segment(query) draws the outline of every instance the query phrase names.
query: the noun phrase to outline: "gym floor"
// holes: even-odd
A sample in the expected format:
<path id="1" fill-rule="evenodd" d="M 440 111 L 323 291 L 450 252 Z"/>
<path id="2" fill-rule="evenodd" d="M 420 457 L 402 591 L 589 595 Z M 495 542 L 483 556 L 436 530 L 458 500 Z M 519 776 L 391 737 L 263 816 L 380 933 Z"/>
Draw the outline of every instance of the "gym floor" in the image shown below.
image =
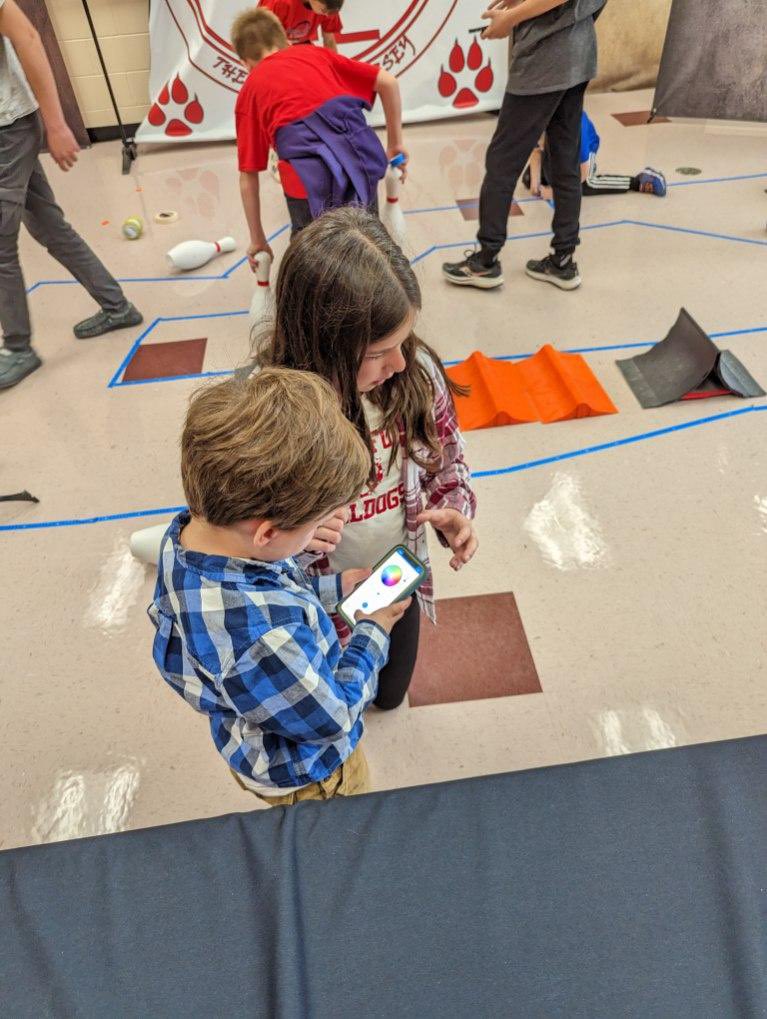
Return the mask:
<path id="1" fill-rule="evenodd" d="M 551 208 L 523 193 L 503 256 L 506 284 L 492 293 L 453 289 L 441 278 L 439 265 L 472 245 L 483 155 L 496 120 L 484 115 L 408 128 L 412 172 L 404 193 L 408 243 L 425 296 L 419 331 L 449 362 L 479 350 L 496 357 L 533 353 L 545 343 L 581 352 L 619 410 L 618 415 L 470 432 L 466 455 L 476 476 L 480 551 L 472 565 L 454 576 L 435 541 L 433 551 L 438 598 L 455 601 L 425 646 L 417 697 L 393 713 L 369 712 L 365 745 L 377 790 L 760 733 L 767 727 L 766 569 L 767 551 L 767 400 L 709 399 L 643 411 L 614 362 L 642 351 L 666 334 L 682 305 L 767 388 L 766 126 L 695 122 L 624 126 L 611 114 L 650 109 L 651 92 L 587 96 L 587 107 L 602 138 L 600 170 L 634 173 L 648 164 L 665 172 L 671 185 L 666 199 L 633 193 L 583 199 L 580 291 L 565 293 L 524 276 L 525 260 L 546 253 Z M 144 613 L 154 590 L 152 571 L 133 560 L 127 545 L 132 530 L 168 519 L 183 500 L 178 471 L 178 437 L 188 397 L 204 376 L 227 372 L 248 358 L 246 315 L 254 281 L 242 261 L 245 238 L 232 144 L 143 150 L 131 176 L 121 177 L 117 142 L 90 149 L 66 178 L 44 157 L 55 190 L 71 221 L 93 245 L 145 316 L 144 327 L 80 343 L 70 326 L 93 310 L 88 296 L 25 235 L 21 249 L 43 369 L 1 396 L 3 446 L 0 495 L 28 489 L 40 503 L 0 503 L 3 580 L 0 849 L 260 808 L 234 781 L 213 748 L 205 722 L 162 682 L 151 661 L 152 628 Z M 190 276 L 169 280 L 163 252 L 182 239 L 235 236 L 239 248 Z M 285 211 L 278 186 L 266 176 L 266 220 L 278 257 L 287 242 Z M 134 243 L 121 238 L 120 225 L 131 214 L 144 218 L 145 235 Z M 155 213 L 171 209 L 180 214 L 174 225 L 154 224 Z M 675 171 L 684 165 L 702 169 L 697 177 Z"/>

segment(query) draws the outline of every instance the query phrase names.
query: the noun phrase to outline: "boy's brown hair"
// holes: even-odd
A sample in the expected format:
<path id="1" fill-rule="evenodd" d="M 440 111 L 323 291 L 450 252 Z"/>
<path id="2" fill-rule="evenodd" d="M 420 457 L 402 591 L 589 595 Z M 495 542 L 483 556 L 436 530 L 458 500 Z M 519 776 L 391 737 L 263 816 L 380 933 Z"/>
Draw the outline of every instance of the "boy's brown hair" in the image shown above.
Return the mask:
<path id="1" fill-rule="evenodd" d="M 233 22 L 231 30 L 231 41 L 237 55 L 243 60 L 260 61 L 270 50 L 287 48 L 289 44 L 284 28 L 277 16 L 267 9 L 257 8 L 242 13 Z"/>
<path id="2" fill-rule="evenodd" d="M 344 0 L 324 0 L 324 6 L 327 12 L 331 14 L 340 12 L 343 8 Z"/>
<path id="3" fill-rule="evenodd" d="M 181 440 L 181 475 L 190 512 L 216 526 L 229 526 L 248 519 L 267 520 L 286 531 L 318 519 L 358 497 L 369 475 L 369 452 L 354 426 L 345 418 L 338 398 L 331 386 L 314 373 L 272 367 L 245 378 L 234 378 L 199 390 L 192 398 Z"/>

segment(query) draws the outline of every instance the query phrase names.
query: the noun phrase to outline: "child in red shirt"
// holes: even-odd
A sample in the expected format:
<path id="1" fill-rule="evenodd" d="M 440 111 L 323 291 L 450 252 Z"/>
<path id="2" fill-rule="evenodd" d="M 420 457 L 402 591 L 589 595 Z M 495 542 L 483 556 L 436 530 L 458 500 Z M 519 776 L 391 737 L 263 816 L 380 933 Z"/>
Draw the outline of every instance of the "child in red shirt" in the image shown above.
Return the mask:
<path id="1" fill-rule="evenodd" d="M 324 47 L 333 50 L 337 50 L 336 35 L 342 31 L 342 25 L 339 13 L 342 8 L 344 0 L 260 0 L 258 6 L 272 11 L 278 18 L 284 27 L 289 44 L 298 44 L 312 42 L 317 36 L 321 29 Z"/>
<path id="2" fill-rule="evenodd" d="M 326 209 L 347 204 L 362 204 L 377 212 L 376 189 L 389 161 L 399 154 L 408 155 L 402 144 L 401 103 L 398 83 L 392 75 L 374 65 L 349 59 L 327 49 L 310 46 L 289 46 L 282 24 L 272 12 L 259 8 L 238 16 L 232 28 L 232 43 L 238 55 L 251 70 L 236 101 L 235 113 L 241 193 L 251 241 L 247 252 L 253 269 L 257 252 L 270 251 L 261 222 L 259 172 L 266 170 L 270 146 L 280 154 L 279 172 L 291 220 L 293 236 Z M 387 127 L 387 151 L 363 119 L 362 108 L 370 108 L 377 93 L 381 96 Z"/>

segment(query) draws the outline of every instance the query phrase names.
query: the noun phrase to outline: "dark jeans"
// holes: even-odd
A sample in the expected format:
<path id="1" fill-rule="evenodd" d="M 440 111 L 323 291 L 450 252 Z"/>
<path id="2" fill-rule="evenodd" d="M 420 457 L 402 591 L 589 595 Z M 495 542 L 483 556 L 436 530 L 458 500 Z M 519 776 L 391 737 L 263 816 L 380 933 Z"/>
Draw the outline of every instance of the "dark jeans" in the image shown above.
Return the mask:
<path id="1" fill-rule="evenodd" d="M 309 204 L 308 199 L 296 198 L 285 195 L 286 201 L 291 222 L 291 240 L 299 232 L 311 223 L 314 217 L 312 216 Z M 375 216 L 379 216 L 378 202 L 377 197 L 372 204 L 368 207 L 369 211 Z"/>
<path id="2" fill-rule="evenodd" d="M 108 311 L 118 311 L 125 307 L 126 299 L 121 288 L 87 244 L 64 218 L 38 157 L 43 142 L 43 128 L 36 112 L 0 129 L 0 319 L 6 347 L 12 350 L 25 350 L 30 346 L 31 328 L 24 280 L 19 260 L 18 237 L 22 222 L 33 237 L 81 284 L 101 307 Z"/>
<path id="3" fill-rule="evenodd" d="M 411 681 L 417 657 L 420 628 L 420 611 L 415 596 L 411 605 L 392 631 L 389 661 L 379 674 L 379 689 L 374 705 L 383 710 L 390 710 L 399 706 L 404 699 Z"/>
<path id="4" fill-rule="evenodd" d="M 550 148 L 552 181 L 555 208 L 553 220 L 553 250 L 559 256 L 573 253 L 579 242 L 579 220 L 582 194 L 579 159 L 581 123 L 584 93 L 588 83 L 584 82 L 565 91 L 535 95 L 505 95 L 496 129 L 486 154 L 486 171 L 480 195 L 480 228 L 477 236 L 486 262 L 493 260 L 504 246 L 507 236 L 507 222 L 517 181 L 541 135 L 546 132 Z"/>

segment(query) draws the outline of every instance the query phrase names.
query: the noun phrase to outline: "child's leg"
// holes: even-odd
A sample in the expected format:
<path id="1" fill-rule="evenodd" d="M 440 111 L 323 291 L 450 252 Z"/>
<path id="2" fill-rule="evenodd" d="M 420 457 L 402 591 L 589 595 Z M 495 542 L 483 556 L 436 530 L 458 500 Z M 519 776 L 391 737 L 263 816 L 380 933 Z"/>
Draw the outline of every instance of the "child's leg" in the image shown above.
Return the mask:
<path id="1" fill-rule="evenodd" d="M 633 185 L 637 178 L 623 175 L 602 175 L 598 174 L 595 154 L 591 153 L 589 160 L 587 177 L 582 183 L 582 195 L 589 196 L 604 194 L 611 194 L 624 193 L 630 190 L 637 190 L 637 186 Z"/>
<path id="2" fill-rule="evenodd" d="M 391 710 L 399 706 L 404 699 L 411 681 L 415 666 L 419 642 L 420 624 L 420 612 L 416 597 L 402 618 L 395 626 L 391 636 L 391 644 L 388 663 L 380 672 L 378 693 L 374 702 L 375 706 L 383 710 Z"/>
<path id="3" fill-rule="evenodd" d="M 555 208 L 552 226 L 554 235 L 552 243 L 555 258 L 559 263 L 573 253 L 579 242 L 579 221 L 582 195 L 580 171 L 580 140 L 583 100 L 587 82 L 567 90 L 563 95 L 548 125 L 547 133 L 551 165 L 551 179 Z"/>
<path id="4" fill-rule="evenodd" d="M 285 195 L 285 197 L 291 222 L 291 240 L 299 232 L 311 223 L 313 220 L 308 200 L 303 198 L 295 198 Z"/>
<path id="5" fill-rule="evenodd" d="M 504 98 L 496 129 L 486 154 L 486 171 L 480 194 L 480 226 L 477 237 L 481 246 L 482 261 L 491 265 L 506 242 L 508 227 L 507 222 L 517 181 L 559 101 L 563 93 L 551 93 L 540 95 L 518 96 L 507 93 Z"/>

